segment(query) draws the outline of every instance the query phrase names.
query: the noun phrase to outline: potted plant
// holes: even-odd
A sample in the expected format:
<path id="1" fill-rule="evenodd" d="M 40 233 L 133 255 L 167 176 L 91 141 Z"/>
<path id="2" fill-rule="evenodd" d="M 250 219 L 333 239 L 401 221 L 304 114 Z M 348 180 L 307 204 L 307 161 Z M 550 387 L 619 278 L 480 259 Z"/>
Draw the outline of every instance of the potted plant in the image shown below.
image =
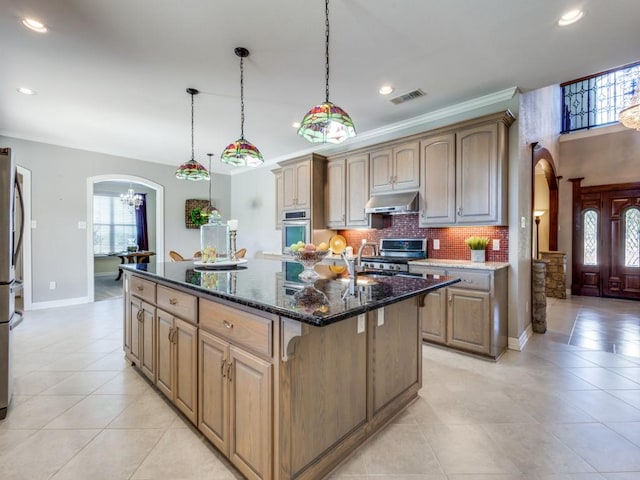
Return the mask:
<path id="1" fill-rule="evenodd" d="M 477 236 L 472 236 L 465 239 L 465 243 L 468 245 L 471 250 L 471 258 L 472 262 L 485 262 L 485 250 L 489 242 L 489 238 Z"/>

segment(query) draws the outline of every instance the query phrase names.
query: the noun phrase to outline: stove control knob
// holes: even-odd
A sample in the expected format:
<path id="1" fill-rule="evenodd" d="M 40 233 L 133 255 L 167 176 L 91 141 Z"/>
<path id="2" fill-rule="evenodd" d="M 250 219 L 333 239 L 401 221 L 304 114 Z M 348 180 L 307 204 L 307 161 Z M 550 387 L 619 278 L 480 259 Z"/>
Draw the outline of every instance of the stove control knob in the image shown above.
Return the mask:
<path id="1" fill-rule="evenodd" d="M 385 265 L 381 263 L 378 268 L 383 269 L 385 268 Z"/>

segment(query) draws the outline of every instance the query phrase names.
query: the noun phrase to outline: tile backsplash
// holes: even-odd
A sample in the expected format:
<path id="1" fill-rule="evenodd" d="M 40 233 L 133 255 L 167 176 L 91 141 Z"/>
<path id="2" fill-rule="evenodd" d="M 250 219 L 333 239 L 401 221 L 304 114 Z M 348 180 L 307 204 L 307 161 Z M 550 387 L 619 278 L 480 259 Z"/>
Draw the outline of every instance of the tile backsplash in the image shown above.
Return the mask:
<path id="1" fill-rule="evenodd" d="M 460 227 L 418 228 L 418 214 L 406 214 L 404 215 L 393 215 L 384 217 L 384 228 L 380 229 L 356 230 L 340 230 L 338 233 L 345 237 L 348 245 L 353 247 L 356 253 L 363 239 L 377 243 L 383 238 L 427 238 L 428 258 L 441 259 L 471 260 L 470 250 L 464 241 L 469 236 L 483 236 L 489 238 L 490 242 L 486 250 L 486 261 L 508 262 L 508 226 L 480 226 Z M 499 240 L 499 250 L 493 250 L 493 240 Z M 439 240 L 439 249 L 434 249 L 434 239 Z"/>

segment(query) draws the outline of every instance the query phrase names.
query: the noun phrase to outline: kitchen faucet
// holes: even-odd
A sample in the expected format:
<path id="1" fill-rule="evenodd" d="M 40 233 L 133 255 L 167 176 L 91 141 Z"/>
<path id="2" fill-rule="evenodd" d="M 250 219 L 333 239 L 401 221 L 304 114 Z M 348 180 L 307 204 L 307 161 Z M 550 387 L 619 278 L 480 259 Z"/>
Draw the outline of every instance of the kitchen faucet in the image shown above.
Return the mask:
<path id="1" fill-rule="evenodd" d="M 372 247 L 374 256 L 378 254 L 377 244 L 370 242 L 363 241 L 359 249 L 356 257 L 347 257 L 344 251 L 340 254 L 347 267 L 349 278 L 349 286 L 348 291 L 350 295 L 355 295 L 356 290 L 357 274 L 363 270 L 361 262 L 362 253 L 366 246 Z"/>

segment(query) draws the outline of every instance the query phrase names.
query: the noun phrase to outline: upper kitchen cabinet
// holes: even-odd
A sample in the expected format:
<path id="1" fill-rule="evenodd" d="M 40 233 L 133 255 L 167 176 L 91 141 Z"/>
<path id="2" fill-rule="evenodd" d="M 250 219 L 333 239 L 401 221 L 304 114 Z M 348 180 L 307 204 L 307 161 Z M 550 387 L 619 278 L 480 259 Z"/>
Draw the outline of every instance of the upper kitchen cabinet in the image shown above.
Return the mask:
<path id="1" fill-rule="evenodd" d="M 324 204 L 325 200 L 325 189 L 327 170 L 327 162 L 325 157 L 315 154 L 311 154 L 298 158 L 280 162 L 281 188 L 278 184 L 278 172 L 274 170 L 276 174 L 277 198 L 281 195 L 281 206 L 277 206 L 276 215 L 283 216 L 283 212 L 294 211 L 307 211 L 307 218 L 311 218 L 314 228 L 325 228 Z"/>
<path id="2" fill-rule="evenodd" d="M 450 132 L 423 139 L 420 144 L 422 152 L 422 177 L 420 227 L 460 225 L 505 225 L 509 222 L 507 218 L 508 168 L 508 129 L 515 119 L 509 111 L 466 122 Z"/>
<path id="3" fill-rule="evenodd" d="M 392 147 L 371 152 L 370 157 L 370 193 L 374 194 L 394 191 L 417 190 L 419 186 L 420 179 L 419 174 L 420 169 L 419 148 L 419 142 L 415 141 L 397 145 Z"/>
<path id="4" fill-rule="evenodd" d="M 326 209 L 327 227 L 331 229 L 358 227 L 371 227 L 371 215 L 365 213 L 365 206 L 369 196 L 368 182 L 369 174 L 369 154 L 358 154 L 346 157 L 337 157 L 330 159 L 327 168 L 328 183 L 327 188 Z"/>

